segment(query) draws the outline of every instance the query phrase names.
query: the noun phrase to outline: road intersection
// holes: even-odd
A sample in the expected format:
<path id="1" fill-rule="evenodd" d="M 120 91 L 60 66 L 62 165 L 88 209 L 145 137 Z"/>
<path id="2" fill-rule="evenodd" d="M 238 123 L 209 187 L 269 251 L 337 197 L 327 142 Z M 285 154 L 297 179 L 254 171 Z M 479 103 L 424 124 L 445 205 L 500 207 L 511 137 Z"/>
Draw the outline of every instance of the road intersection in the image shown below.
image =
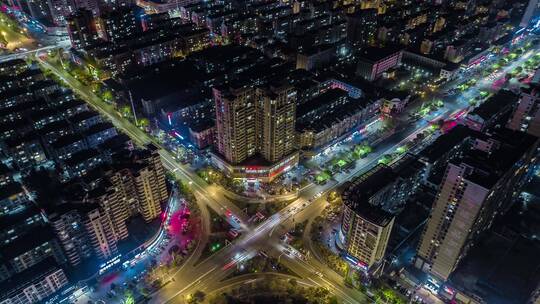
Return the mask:
<path id="1" fill-rule="evenodd" d="M 230 221 L 230 213 L 240 220 L 242 235 L 232 243 L 199 263 L 199 260 L 208 237 L 204 233 L 193 253 L 179 269 L 168 277 L 169 282 L 151 296 L 150 303 L 178 303 L 197 290 L 201 290 L 210 293 L 224 288 L 228 284 L 226 279 L 233 271 L 235 265 L 258 254 L 262 250 L 274 257 L 282 256 L 281 263 L 297 275 L 305 282 L 327 288 L 346 303 L 360 303 L 368 301 L 368 296 L 345 286 L 342 277 L 322 262 L 313 257 L 306 260 L 283 254 L 283 245 L 279 239 L 280 235 L 292 227 L 297 222 L 318 216 L 325 207 L 325 194 L 357 176 L 362 174 L 376 165 L 382 155 L 394 152 L 397 148 L 410 141 L 419 133 L 430 127 L 429 122 L 442 118 L 448 119 L 469 108 L 468 104 L 461 95 L 477 95 L 480 89 L 476 87 L 455 97 L 447 98 L 443 108 L 414 123 L 408 125 L 376 146 L 371 154 L 357 162 L 355 169 L 348 173 L 341 173 L 333 180 L 323 185 L 315 185 L 301 189 L 297 199 L 275 214 L 258 224 L 248 223 L 249 217 L 233 202 L 226 198 L 224 191 L 218 186 L 209 184 L 188 167 L 176 161 L 170 152 L 165 149 L 153 138 L 127 120 L 121 117 L 111 105 L 105 103 L 87 87 L 83 85 L 65 71 L 49 63 L 43 53 L 37 52 L 36 58 L 44 67 L 50 70 L 61 79 L 76 93 L 105 116 L 119 129 L 126 133 L 139 145 L 153 143 L 159 147 L 164 166 L 178 178 L 188 182 L 194 193 L 205 224 L 208 228 L 209 216 L 206 206 Z M 452 81 L 445 86 L 449 88 L 454 86 L 460 81 Z M 482 79 L 478 82 L 485 90 L 487 81 Z"/>

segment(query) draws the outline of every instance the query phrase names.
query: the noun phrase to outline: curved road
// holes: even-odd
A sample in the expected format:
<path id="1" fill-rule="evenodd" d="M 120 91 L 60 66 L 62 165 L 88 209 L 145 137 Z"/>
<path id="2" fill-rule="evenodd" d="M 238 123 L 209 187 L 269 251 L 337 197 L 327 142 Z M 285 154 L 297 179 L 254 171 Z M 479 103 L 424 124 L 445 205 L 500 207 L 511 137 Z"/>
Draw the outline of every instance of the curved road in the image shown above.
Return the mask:
<path id="1" fill-rule="evenodd" d="M 219 187 L 209 185 L 188 168 L 176 162 L 169 152 L 161 148 L 160 153 L 165 167 L 182 179 L 188 180 L 197 198 L 203 217 L 209 216 L 205 211 L 206 205 L 229 220 L 228 210 L 241 220 L 242 235 L 231 244 L 195 266 L 196 257 L 200 255 L 203 246 L 198 246 L 195 254 L 176 272 L 171 277 L 171 282 L 152 296 L 150 303 L 177 303 L 182 301 L 188 294 L 214 286 L 220 286 L 237 263 L 252 257 L 262 248 L 274 257 L 281 257 L 281 262 L 306 280 L 316 285 L 328 288 L 347 303 L 357 303 L 369 301 L 365 295 L 356 290 L 345 287 L 340 276 L 327 266 L 314 258 L 306 260 L 282 254 L 283 248 L 278 238 L 281 233 L 293 225 L 296 219 L 315 217 L 324 207 L 322 199 L 309 203 L 316 196 L 321 196 L 335 188 L 372 168 L 378 161 L 381 155 L 394 152 L 397 148 L 413 138 L 429 126 L 427 122 L 441 117 L 446 118 L 468 107 L 467 103 L 459 96 L 446 101 L 444 108 L 415 123 L 411 123 L 402 130 L 377 145 L 371 155 L 357 162 L 356 169 L 349 173 L 336 175 L 335 180 L 323 185 L 316 185 L 304 188 L 299 194 L 299 198 L 263 222 L 256 226 L 247 222 L 248 217 L 233 203 L 226 199 Z M 38 56 L 40 63 L 49 68 L 89 103 L 110 119 L 116 127 L 124 131 L 139 144 L 153 143 L 159 145 L 156 141 L 126 120 L 118 116 L 112 107 L 104 103 L 88 89 L 64 71 L 57 68 Z M 453 81 L 448 86 L 455 85 L 458 81 Z M 484 81 L 478 82 L 485 85 Z"/>

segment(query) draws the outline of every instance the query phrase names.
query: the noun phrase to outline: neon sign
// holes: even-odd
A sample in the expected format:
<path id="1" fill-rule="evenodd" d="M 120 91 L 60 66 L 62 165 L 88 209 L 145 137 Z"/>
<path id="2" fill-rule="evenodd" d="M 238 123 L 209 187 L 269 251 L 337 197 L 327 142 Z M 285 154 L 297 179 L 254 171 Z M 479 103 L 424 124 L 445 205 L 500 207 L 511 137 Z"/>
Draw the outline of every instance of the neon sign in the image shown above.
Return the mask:
<path id="1" fill-rule="evenodd" d="M 344 258 L 350 263 L 354 266 L 363 270 L 363 271 L 367 271 L 368 269 L 368 265 L 365 263 L 349 255 L 345 255 Z"/>
<path id="2" fill-rule="evenodd" d="M 120 263 L 121 255 L 120 253 L 119 255 L 118 255 L 104 263 L 100 265 L 99 274 L 101 275 L 112 267 Z"/>

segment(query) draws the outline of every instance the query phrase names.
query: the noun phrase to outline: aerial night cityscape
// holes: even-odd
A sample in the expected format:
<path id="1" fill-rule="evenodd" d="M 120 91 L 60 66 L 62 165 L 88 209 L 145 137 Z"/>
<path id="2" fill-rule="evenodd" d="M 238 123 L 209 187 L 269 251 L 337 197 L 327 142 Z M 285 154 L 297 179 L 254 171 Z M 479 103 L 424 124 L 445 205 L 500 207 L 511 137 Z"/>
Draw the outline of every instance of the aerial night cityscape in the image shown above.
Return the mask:
<path id="1" fill-rule="evenodd" d="M 173 304 L 177 303 L 238 304 L 347 304 L 366 303 L 389 304 L 540 304 L 540 0 L 0 0 L 0 304 Z"/>

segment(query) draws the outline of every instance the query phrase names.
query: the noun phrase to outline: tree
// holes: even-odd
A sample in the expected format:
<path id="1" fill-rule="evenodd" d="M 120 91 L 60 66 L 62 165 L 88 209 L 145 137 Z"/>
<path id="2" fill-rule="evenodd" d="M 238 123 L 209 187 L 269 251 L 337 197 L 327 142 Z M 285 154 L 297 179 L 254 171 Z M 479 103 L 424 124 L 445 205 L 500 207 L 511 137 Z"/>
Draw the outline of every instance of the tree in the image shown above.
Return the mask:
<path id="1" fill-rule="evenodd" d="M 289 282 L 293 287 L 297 287 L 298 284 L 296 279 L 290 279 Z"/>
<path id="2" fill-rule="evenodd" d="M 124 105 L 120 107 L 120 112 L 123 117 L 128 117 L 132 115 L 132 111 L 130 106 L 126 105 Z"/>
<path id="3" fill-rule="evenodd" d="M 142 118 L 138 120 L 139 126 L 142 128 L 147 128 L 149 125 L 149 120 L 146 118 Z"/>
<path id="4" fill-rule="evenodd" d="M 210 303 L 215 304 L 227 304 L 228 302 L 228 295 L 226 293 L 222 293 L 217 295 L 212 299 L 211 298 Z"/>
<path id="5" fill-rule="evenodd" d="M 92 87 L 92 91 L 95 93 L 99 93 L 101 91 L 102 87 L 101 83 L 97 82 L 96 82 L 94 83 L 93 83 L 91 87 Z"/>
<path id="6" fill-rule="evenodd" d="M 113 93 L 109 90 L 107 90 L 103 92 L 102 96 L 101 96 L 104 101 L 109 102 L 113 101 Z M 131 113 L 131 108 L 130 111 Z"/>
<path id="7" fill-rule="evenodd" d="M 198 303 L 203 302 L 206 296 L 207 295 L 203 292 L 199 290 L 197 290 L 193 295 L 193 299 L 195 302 L 193 303 Z"/>
<path id="8" fill-rule="evenodd" d="M 3 37 L 5 36 L 0 36 L 0 48 L 4 48 L 6 47 L 8 43 L 7 40 Z"/>
<path id="9" fill-rule="evenodd" d="M 334 295 L 332 295 L 332 297 L 331 295 L 327 301 L 328 304 L 338 304 L 339 302 L 336 296 Z"/>

